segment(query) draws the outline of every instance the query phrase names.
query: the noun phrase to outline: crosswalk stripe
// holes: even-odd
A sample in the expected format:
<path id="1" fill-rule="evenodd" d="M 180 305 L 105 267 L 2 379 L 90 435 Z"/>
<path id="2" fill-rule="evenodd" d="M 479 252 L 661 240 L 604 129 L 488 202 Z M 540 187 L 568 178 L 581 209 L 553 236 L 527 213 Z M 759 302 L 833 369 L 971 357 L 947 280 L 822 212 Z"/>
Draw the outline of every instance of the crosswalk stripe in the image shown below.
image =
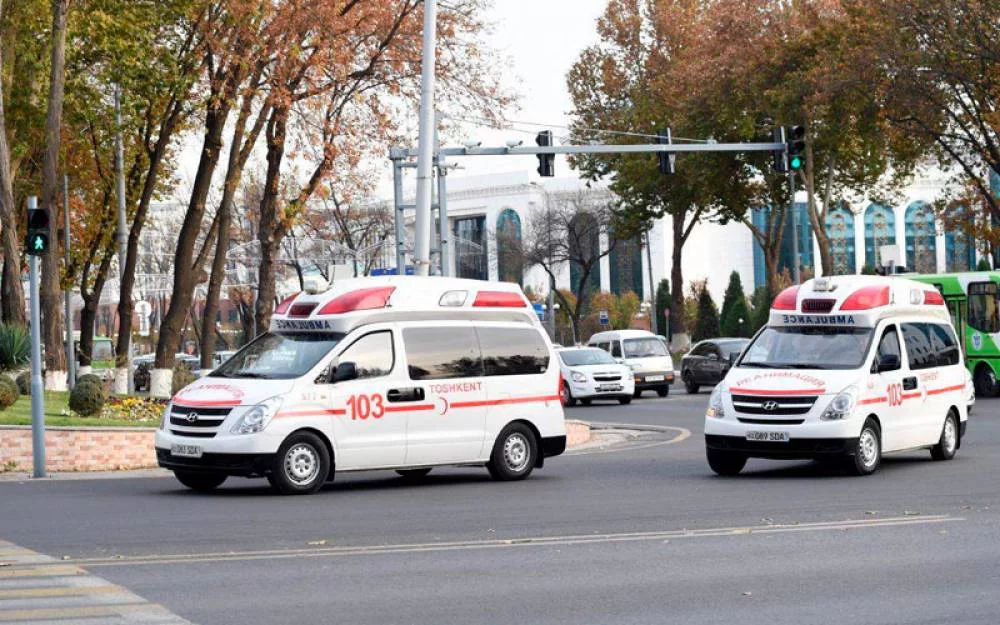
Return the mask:
<path id="1" fill-rule="evenodd" d="M 96 594 L 105 594 L 119 592 L 128 592 L 119 586 L 111 585 L 102 585 L 100 586 L 63 587 L 24 588 L 18 589 L 0 589 L 0 600 L 7 599 L 18 599 L 38 597 L 74 596 Z"/>

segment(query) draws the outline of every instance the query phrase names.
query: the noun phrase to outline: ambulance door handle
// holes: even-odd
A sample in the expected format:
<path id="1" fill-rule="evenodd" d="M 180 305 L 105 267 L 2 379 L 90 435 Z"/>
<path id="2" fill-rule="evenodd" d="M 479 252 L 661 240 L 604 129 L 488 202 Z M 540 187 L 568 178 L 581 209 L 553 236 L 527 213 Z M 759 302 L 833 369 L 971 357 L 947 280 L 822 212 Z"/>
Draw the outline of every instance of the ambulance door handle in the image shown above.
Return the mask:
<path id="1" fill-rule="evenodd" d="M 903 390 L 910 391 L 917 389 L 918 383 L 917 378 L 912 376 L 904 378 L 902 382 L 903 386 Z"/>
<path id="2" fill-rule="evenodd" d="M 389 389 L 386 395 L 388 402 L 407 402 L 422 401 L 425 397 L 423 387 L 409 387 L 411 388 Z"/>

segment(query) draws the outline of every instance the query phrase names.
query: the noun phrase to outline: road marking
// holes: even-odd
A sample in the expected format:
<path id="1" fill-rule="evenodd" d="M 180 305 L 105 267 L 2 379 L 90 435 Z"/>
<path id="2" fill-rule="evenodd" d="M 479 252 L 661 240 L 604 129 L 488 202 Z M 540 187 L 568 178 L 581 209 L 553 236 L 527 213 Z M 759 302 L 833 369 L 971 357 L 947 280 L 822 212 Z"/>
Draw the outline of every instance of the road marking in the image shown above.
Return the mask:
<path id="1" fill-rule="evenodd" d="M 50 623 L 56 621 L 63 625 L 116 622 L 155 623 L 162 625 L 191 625 L 188 621 L 174 615 L 162 606 L 150 603 L 124 588 L 92 575 L 77 566 L 0 540 L 5 556 L 0 557 L 0 608 L 0 623 L 14 622 L 25 625 L 36 622 Z"/>
<path id="2" fill-rule="evenodd" d="M 602 426 L 596 430 L 609 429 L 636 430 L 640 431 L 665 433 L 670 432 L 676 432 L 675 436 L 668 440 L 645 443 L 638 442 L 634 443 L 622 443 L 609 448 L 584 449 L 577 451 L 570 450 L 562 455 L 567 456 L 577 456 L 616 453 L 627 451 L 635 451 L 679 443 L 691 437 L 691 431 L 685 428 L 676 426 L 662 426 L 597 422 L 591 422 L 591 425 Z"/>
<path id="3" fill-rule="evenodd" d="M 88 568 L 110 566 L 156 565 L 280 559 L 310 557 L 332 557 L 436 552 L 533 546 L 553 546 L 692 538 L 721 537 L 817 531 L 829 531 L 946 523 L 964 521 L 963 517 L 936 515 L 917 517 L 910 516 L 792 524 L 784 524 L 698 529 L 667 530 L 642 532 L 550 536 L 430 543 L 268 550 L 127 556 L 111 559 L 100 558 L 75 560 L 78 565 Z"/>

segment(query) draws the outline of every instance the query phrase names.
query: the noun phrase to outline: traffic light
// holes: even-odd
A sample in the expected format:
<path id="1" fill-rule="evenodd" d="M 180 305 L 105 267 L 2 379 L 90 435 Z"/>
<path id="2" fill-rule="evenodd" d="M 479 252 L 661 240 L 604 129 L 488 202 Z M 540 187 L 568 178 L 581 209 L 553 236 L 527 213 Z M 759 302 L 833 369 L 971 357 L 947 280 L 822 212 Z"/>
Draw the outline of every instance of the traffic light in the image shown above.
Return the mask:
<path id="1" fill-rule="evenodd" d="M 659 172 L 663 174 L 671 174 L 675 173 L 675 154 L 666 152 L 657 152 Z M 662 129 L 657 132 L 657 144 L 672 144 L 671 129 Z"/>
<path id="2" fill-rule="evenodd" d="M 788 166 L 793 172 L 803 168 L 805 161 L 805 134 L 806 130 L 804 126 L 792 126 L 788 128 L 786 137 L 787 145 Z"/>
<path id="3" fill-rule="evenodd" d="M 539 163 L 537 170 L 538 174 L 543 177 L 554 177 L 554 154 L 538 154 L 537 156 Z M 553 134 L 551 130 L 546 130 L 538 133 L 535 140 L 537 145 L 541 147 L 553 146 Z"/>
<path id="4" fill-rule="evenodd" d="M 43 209 L 27 209 L 27 233 L 25 243 L 25 252 L 29 255 L 41 256 L 48 250 L 49 246 L 49 233 L 48 233 L 49 221 L 47 212 Z"/>
<path id="5" fill-rule="evenodd" d="M 784 149 L 778 150 L 772 152 L 773 160 L 773 167 L 775 172 L 784 173 L 788 171 L 788 165 L 787 144 Z M 772 142 L 775 143 L 785 144 L 785 129 L 782 127 L 777 127 L 772 130 Z"/>

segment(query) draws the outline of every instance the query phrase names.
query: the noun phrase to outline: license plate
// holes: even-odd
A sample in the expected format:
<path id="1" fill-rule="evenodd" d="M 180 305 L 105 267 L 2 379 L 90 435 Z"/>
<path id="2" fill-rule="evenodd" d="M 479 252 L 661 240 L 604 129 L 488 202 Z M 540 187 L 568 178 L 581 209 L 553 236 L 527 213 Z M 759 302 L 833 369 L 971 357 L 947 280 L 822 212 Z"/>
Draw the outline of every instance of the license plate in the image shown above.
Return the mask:
<path id="1" fill-rule="evenodd" d="M 173 444 L 171 447 L 171 455 L 183 457 L 200 458 L 203 452 L 201 446 L 181 444 Z"/>
<path id="2" fill-rule="evenodd" d="M 748 431 L 746 434 L 746 440 L 750 441 L 765 442 L 789 442 L 789 433 L 784 431 Z"/>
<path id="3" fill-rule="evenodd" d="M 652 376 L 647 376 L 645 379 L 646 382 L 659 382 L 664 381 L 665 377 L 662 375 L 656 375 Z"/>
<path id="4" fill-rule="evenodd" d="M 600 392 L 607 392 L 620 391 L 622 388 L 622 386 L 618 384 L 600 384 L 597 390 Z"/>

